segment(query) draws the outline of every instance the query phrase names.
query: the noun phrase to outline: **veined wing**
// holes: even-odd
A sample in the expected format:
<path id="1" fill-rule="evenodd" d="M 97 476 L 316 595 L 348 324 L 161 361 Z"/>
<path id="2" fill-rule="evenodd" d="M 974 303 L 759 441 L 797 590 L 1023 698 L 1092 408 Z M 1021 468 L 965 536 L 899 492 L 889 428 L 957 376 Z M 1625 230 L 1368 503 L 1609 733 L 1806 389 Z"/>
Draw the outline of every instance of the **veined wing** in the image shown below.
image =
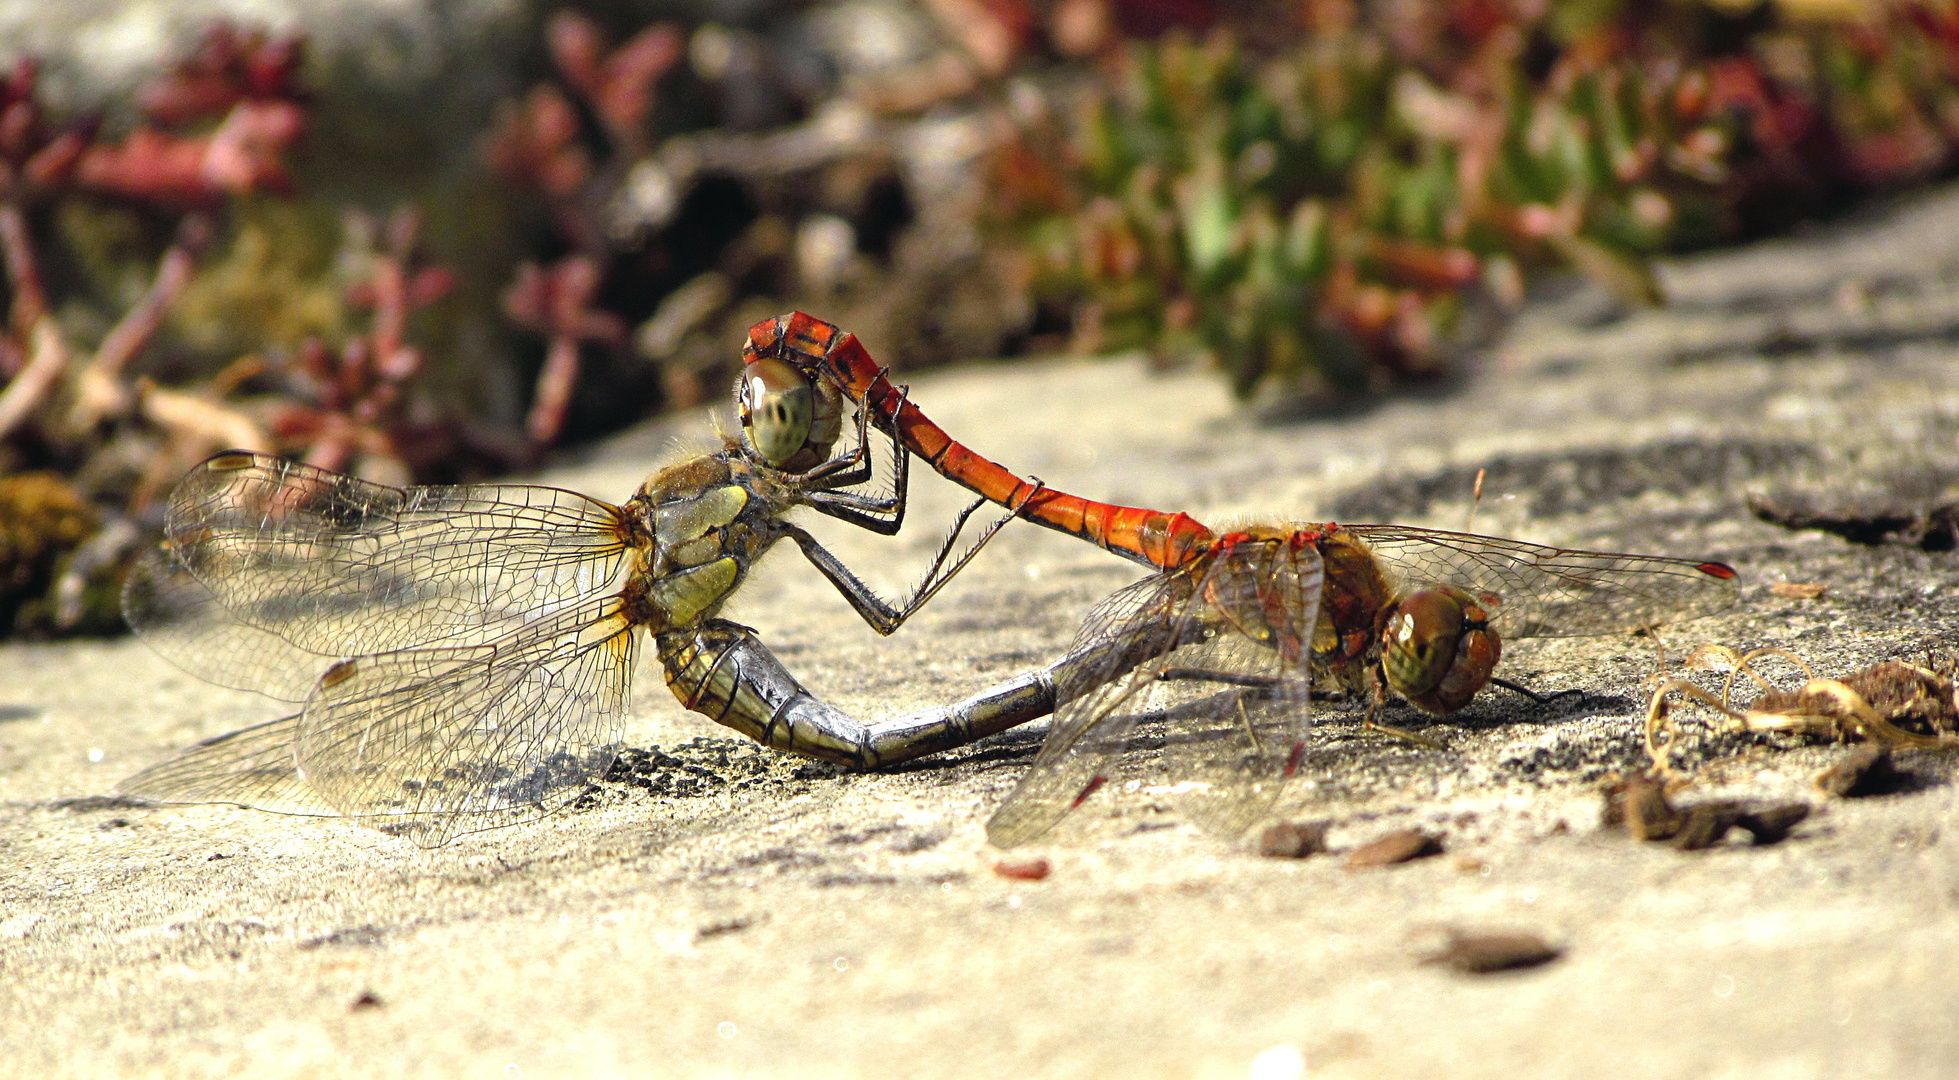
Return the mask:
<path id="1" fill-rule="evenodd" d="M 302 649 L 277 634 L 238 620 L 205 585 L 184 568 L 176 550 L 164 545 L 143 554 L 133 565 L 122 594 L 126 618 L 141 634 L 147 644 L 172 663 L 218 685 L 259 692 L 278 700 L 297 703 L 306 700 L 319 676 L 339 656 Z M 182 801 L 237 801 L 226 798 Z"/>
<path id="2" fill-rule="evenodd" d="M 1452 585 L 1482 597 L 1495 608 L 1491 622 L 1505 638 L 1612 634 L 1687 620 L 1717 612 L 1735 604 L 1738 586 L 1735 569 L 1718 562 L 1558 548 L 1493 537 L 1392 525 L 1362 525 L 1344 527 L 1369 545 L 1396 585 L 1404 590 L 1429 585 Z"/>
<path id="3" fill-rule="evenodd" d="M 634 627 L 620 612 L 617 598 L 607 598 L 553 615 L 486 644 L 392 651 L 342 660 L 324 673 L 299 720 L 294 746 L 298 771 L 310 787 L 338 811 L 433 846 L 471 828 L 467 815 L 529 807 L 545 807 L 605 771 L 619 742 L 635 646 Z"/>
<path id="4" fill-rule="evenodd" d="M 125 593 L 125 615 L 168 659 L 211 681 L 291 698 L 296 690 L 291 667 L 302 666 L 305 686 L 334 658 L 435 644 L 468 645 L 489 641 L 540 617 L 591 601 L 613 589 L 630 561 L 620 509 L 572 492 L 544 487 L 497 485 L 392 488 L 262 455 L 229 451 L 196 467 L 173 492 L 163 545 Z M 262 646 L 263 661 L 238 655 L 253 644 Z M 280 638 L 289 650 L 266 644 Z"/>
<path id="5" fill-rule="evenodd" d="M 1043 749 L 1007 801 L 988 823 L 989 840 L 1005 848 L 1036 839 L 1115 776 L 1116 758 L 1139 742 L 1154 742 L 1173 786 L 1186 789 L 1183 810 L 1208 830 L 1233 837 L 1264 815 L 1298 760 L 1308 718 L 1308 661 L 1322 582 L 1321 562 L 1312 548 L 1267 541 L 1240 545 L 1181 571 L 1146 579 L 1112 595 L 1087 616 L 1070 654 L 1079 658 Z"/>
<path id="6" fill-rule="evenodd" d="M 228 803 L 271 812 L 332 817 L 339 813 L 299 777 L 293 749 L 300 717 L 295 714 L 205 740 L 164 761 L 122 781 L 115 789 L 121 794 L 160 803 Z"/>

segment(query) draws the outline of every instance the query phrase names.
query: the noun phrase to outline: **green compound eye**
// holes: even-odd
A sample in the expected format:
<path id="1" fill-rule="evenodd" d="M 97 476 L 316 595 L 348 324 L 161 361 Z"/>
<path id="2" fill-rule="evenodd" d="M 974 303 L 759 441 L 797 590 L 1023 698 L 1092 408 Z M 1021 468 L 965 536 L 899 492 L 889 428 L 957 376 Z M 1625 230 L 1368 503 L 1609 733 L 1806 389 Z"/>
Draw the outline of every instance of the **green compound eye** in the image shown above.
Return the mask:
<path id="1" fill-rule="evenodd" d="M 781 467 L 799 452 L 808 440 L 815 413 L 814 395 L 808 383 L 796 368 L 780 360 L 762 358 L 750 363 L 743 375 L 739 400 L 741 425 L 750 447 L 767 463 Z"/>

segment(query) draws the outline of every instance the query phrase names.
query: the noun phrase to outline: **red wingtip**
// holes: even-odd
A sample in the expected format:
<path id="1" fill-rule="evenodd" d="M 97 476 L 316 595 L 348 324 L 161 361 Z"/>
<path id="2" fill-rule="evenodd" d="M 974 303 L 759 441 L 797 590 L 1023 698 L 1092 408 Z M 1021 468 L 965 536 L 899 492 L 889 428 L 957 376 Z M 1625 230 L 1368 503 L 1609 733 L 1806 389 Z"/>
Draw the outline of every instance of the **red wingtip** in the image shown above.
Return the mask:
<path id="1" fill-rule="evenodd" d="M 1727 564 L 1716 562 L 1705 562 L 1697 565 L 1697 569 L 1710 576 L 1723 580 L 1731 580 L 1737 576 L 1736 570 Z"/>

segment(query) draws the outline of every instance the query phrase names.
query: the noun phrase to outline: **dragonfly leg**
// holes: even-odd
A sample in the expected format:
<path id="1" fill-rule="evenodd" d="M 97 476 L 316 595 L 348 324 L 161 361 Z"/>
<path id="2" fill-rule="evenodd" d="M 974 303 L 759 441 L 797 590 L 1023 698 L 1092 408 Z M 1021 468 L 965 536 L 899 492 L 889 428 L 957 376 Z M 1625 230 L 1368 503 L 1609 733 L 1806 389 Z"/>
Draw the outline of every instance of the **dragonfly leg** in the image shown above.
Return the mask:
<path id="1" fill-rule="evenodd" d="M 908 498 L 910 453 L 894 432 L 890 436 L 894 457 L 893 495 L 873 496 L 839 489 L 867 482 L 873 474 L 867 463 L 854 471 L 824 473 L 827 465 L 848 461 L 851 455 L 845 455 L 817 467 L 797 480 L 797 485 L 806 487 L 804 499 L 821 513 L 883 535 L 895 535 L 903 524 Z M 868 439 L 867 417 L 870 410 L 859 408 L 859 449 L 853 452 L 859 458 L 865 458 L 864 446 Z M 820 480 L 822 485 L 810 490 L 807 485 Z"/>
<path id="2" fill-rule="evenodd" d="M 1376 664 L 1369 706 L 1362 723 L 1363 729 L 1406 741 L 1427 748 L 1446 752 L 1450 749 L 1445 745 L 1424 735 L 1381 722 L 1375 718 L 1386 703 L 1388 693 L 1384 675 Z"/>
<path id="3" fill-rule="evenodd" d="M 1161 681 L 1208 681 L 1260 690 L 1270 690 L 1278 686 L 1279 680 L 1270 677 L 1207 669 L 1174 667 L 1164 669 L 1154 676 Z"/>
<path id="4" fill-rule="evenodd" d="M 966 523 L 988 500 L 982 498 L 974 501 L 959 513 L 922 579 L 907 598 L 895 606 L 881 598 L 837 557 L 806 531 L 786 523 L 781 526 L 785 535 L 794 540 L 812 564 L 832 582 L 868 625 L 884 636 L 893 633 L 967 565 L 1004 526 L 1017 517 L 1026 500 L 989 524 L 976 540 L 948 566 L 948 562 Z M 1041 489 L 1036 479 L 1036 491 Z"/>
<path id="5" fill-rule="evenodd" d="M 827 491 L 858 485 L 870 480 L 873 474 L 870 456 L 870 431 L 874 410 L 860 404 L 856 416 L 856 442 L 851 449 L 827 460 L 802 473 L 788 474 L 783 478 L 788 482 L 800 486 L 817 486 Z M 878 429 L 889 436 L 894 452 L 898 457 L 898 467 L 902 469 L 909 454 L 894 430 L 880 418 Z M 898 388 L 901 405 L 908 396 L 908 385 Z"/>
<path id="6" fill-rule="evenodd" d="M 1544 706 L 1566 696 L 1582 695 L 1583 691 L 1579 689 L 1569 689 L 1548 694 L 1541 694 L 1518 683 L 1499 677 L 1492 676 L 1489 681 L 1493 685 L 1497 685 L 1526 697 L 1536 704 Z"/>
<path id="7" fill-rule="evenodd" d="M 1370 719 L 1362 723 L 1365 729 L 1394 738 L 1404 740 L 1428 749 L 1448 751 L 1449 747 L 1438 741 L 1418 733 Z"/>
<path id="8" fill-rule="evenodd" d="M 1238 694 L 1233 702 L 1239 720 L 1242 725 L 1255 754 L 1262 756 L 1266 753 L 1258 736 L 1256 726 L 1251 720 L 1244 706 L 1245 694 Z"/>
<path id="9" fill-rule="evenodd" d="M 854 492 L 831 490 L 815 490 L 806 492 L 803 497 L 812 507 L 824 514 L 883 535 L 895 535 L 902 526 L 908 501 L 909 463 L 910 454 L 902 447 L 896 447 L 896 457 L 893 496 L 869 496 Z"/>

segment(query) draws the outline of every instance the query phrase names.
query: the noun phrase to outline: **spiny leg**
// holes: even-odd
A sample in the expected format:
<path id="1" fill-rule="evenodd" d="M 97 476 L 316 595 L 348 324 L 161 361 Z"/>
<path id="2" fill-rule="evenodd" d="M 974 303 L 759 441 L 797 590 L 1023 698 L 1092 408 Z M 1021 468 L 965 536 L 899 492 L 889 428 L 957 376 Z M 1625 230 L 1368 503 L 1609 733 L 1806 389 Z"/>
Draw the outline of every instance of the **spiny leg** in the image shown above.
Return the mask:
<path id="1" fill-rule="evenodd" d="M 1524 696 L 1537 705 L 1547 705 L 1564 697 L 1583 694 L 1582 690 L 1574 688 L 1555 692 L 1547 695 L 1541 694 L 1515 682 L 1499 677 L 1492 676 L 1489 680 L 1490 684 L 1502 687 Z"/>
<path id="2" fill-rule="evenodd" d="M 1177 667 L 1163 669 L 1154 676 L 1161 681 L 1205 681 L 1269 692 L 1278 685 L 1278 680 L 1271 677 L 1210 669 Z"/>
<path id="3" fill-rule="evenodd" d="M 781 479 L 790 485 L 832 493 L 867 482 L 875 474 L 870 459 L 870 430 L 872 422 L 872 410 L 860 404 L 856 411 L 856 441 L 852 449 L 817 465 L 802 473 L 783 474 Z M 888 435 L 897 459 L 896 467 L 902 472 L 909 454 L 894 429 L 880 423 L 878 429 Z M 899 481 L 900 493 L 890 500 L 875 500 L 897 504 L 897 512 L 902 515 L 902 480 Z M 909 386 L 897 386 L 901 409 L 908 397 Z"/>
<path id="4" fill-rule="evenodd" d="M 1238 686 L 1268 694 L 1277 687 L 1279 680 L 1266 676 L 1260 676 L 1198 668 L 1174 667 L 1164 669 L 1154 677 L 1161 681 L 1209 681 Z M 1349 700 L 1346 690 L 1313 688 L 1308 691 L 1308 700 L 1316 702 L 1329 701 L 1339 702 Z"/>
<path id="5" fill-rule="evenodd" d="M 1157 674 L 1156 678 L 1163 681 L 1206 681 L 1243 687 L 1260 696 L 1271 693 L 1279 681 L 1269 677 L 1199 668 L 1167 668 Z M 1363 723 L 1363 728 L 1409 741 L 1428 748 L 1447 751 L 1447 746 L 1420 734 L 1379 722 L 1374 719 L 1382 700 L 1378 694 Z M 1315 700 L 1323 700 L 1331 696 L 1314 690 L 1310 696 Z"/>
<path id="6" fill-rule="evenodd" d="M 1364 729 L 1406 741 L 1426 748 L 1447 752 L 1449 747 L 1424 735 L 1378 721 L 1376 717 L 1385 704 L 1387 697 L 1385 676 L 1376 664 L 1374 683 L 1370 703 L 1362 723 Z"/>
<path id="7" fill-rule="evenodd" d="M 1406 741 L 1427 749 L 1447 752 L 1451 749 L 1447 745 L 1419 733 L 1388 724 L 1369 718 L 1362 723 L 1364 728 L 1379 734 Z"/>
<path id="8" fill-rule="evenodd" d="M 906 599 L 895 605 L 885 601 L 814 537 L 799 527 L 786 523 L 780 526 L 784 534 L 796 542 L 806 557 L 842 594 L 868 625 L 882 635 L 892 634 L 967 565 L 1004 526 L 1018 516 L 1026 504 L 1025 498 L 1007 513 L 993 521 L 978 538 L 948 567 L 947 562 L 966 523 L 988 501 L 982 498 L 965 507 L 958 515 L 921 581 Z M 1034 491 L 1041 490 L 1040 482 L 1036 478 Z"/>
<path id="9" fill-rule="evenodd" d="M 910 453 L 894 432 L 889 432 L 894 458 L 894 476 L 891 496 L 876 496 L 838 489 L 868 481 L 872 474 L 868 467 L 861 472 L 833 475 L 818 483 L 806 480 L 798 481 L 807 502 L 821 513 L 883 535 L 895 535 L 902 527 L 908 502 L 909 467 Z M 860 438 L 866 438 L 863 419 L 868 413 L 860 409 Z"/>
<path id="10" fill-rule="evenodd" d="M 1244 702 L 1247 695 L 1239 693 L 1234 700 L 1234 704 L 1237 715 L 1252 745 L 1254 753 L 1261 756 L 1265 753 L 1255 727 L 1245 707 Z"/>

